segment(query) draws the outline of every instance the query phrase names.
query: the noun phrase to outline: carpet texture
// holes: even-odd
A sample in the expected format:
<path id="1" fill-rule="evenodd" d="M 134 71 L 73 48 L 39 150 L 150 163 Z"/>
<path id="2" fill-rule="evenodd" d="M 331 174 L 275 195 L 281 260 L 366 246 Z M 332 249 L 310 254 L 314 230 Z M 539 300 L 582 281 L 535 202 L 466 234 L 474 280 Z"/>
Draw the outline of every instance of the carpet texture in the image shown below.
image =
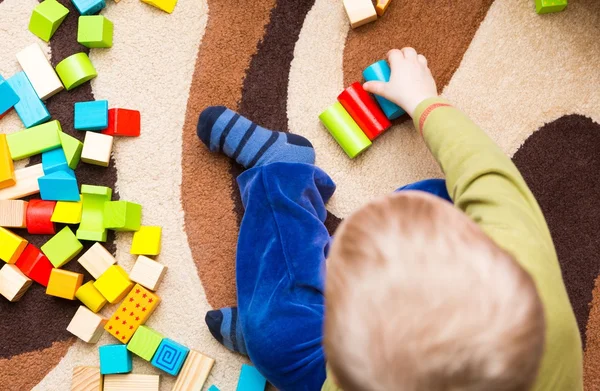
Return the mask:
<path id="1" fill-rule="evenodd" d="M 208 383 L 234 391 L 243 359 L 216 344 L 202 320 L 208 309 L 236 304 L 234 258 L 239 224 L 243 211 L 234 179 L 243 169 L 220 156 L 210 154 L 196 138 L 195 130 L 199 112 L 208 105 L 226 105 L 268 128 L 293 132 L 308 138 L 316 148 L 317 162 L 338 183 L 338 191 L 329 204 L 328 228 L 333 232 L 341 220 L 370 199 L 407 183 L 442 175 L 407 118 L 400 118 L 364 155 L 351 162 L 318 122 L 318 114 L 333 103 L 343 87 L 360 79 L 362 70 L 394 47 L 413 46 L 427 56 L 440 91 L 479 123 L 514 160 L 537 196 L 550 226 L 585 347 L 585 390 L 600 390 L 600 263 L 597 256 L 600 240 L 596 227 L 600 214 L 597 204 L 600 188 L 595 178 L 600 169 L 600 38 L 600 1 L 576 0 L 561 14 L 540 16 L 534 13 L 533 1 L 501 0 L 412 0 L 394 1 L 385 16 L 376 22 L 351 31 L 340 0 L 181 0 L 171 16 L 136 0 L 116 2 L 110 1 L 102 13 L 115 23 L 114 48 L 88 51 L 99 75 L 96 79 L 70 92 L 63 91 L 47 101 L 49 111 L 67 132 L 81 139 L 83 134 L 73 130 L 73 102 L 106 98 L 111 106 L 135 109 L 142 111 L 142 137 L 116 140 L 110 168 L 81 165 L 77 172 L 80 182 L 114 187 L 114 198 L 142 203 L 144 225 L 163 225 L 163 250 L 158 260 L 170 268 L 158 293 L 164 299 L 147 324 L 180 343 L 214 357 L 217 361 Z M 79 342 L 64 330 L 79 304 L 47 296 L 35 283 L 18 304 L 0 300 L 0 390 L 68 390 L 73 366 L 98 364 L 97 346 Z M 47 52 L 53 65 L 70 55 L 87 49 L 76 43 L 77 15 L 69 0 L 58 0 L 72 11 L 48 45 L 27 31 L 29 16 L 37 0 L 0 0 L 0 72 L 5 78 L 20 70 L 14 54 L 27 45 L 38 41 Z M 130 270 L 135 258 L 128 254 L 132 234 L 110 236 L 107 246 L 126 270 Z M 10 133 L 23 128 L 15 112 L 0 120 L 0 133 Z M 134 358 L 134 373 L 160 373 L 140 359 Z M 169 390 L 175 380 L 163 373 L 160 390 Z M 49 238 L 21 233 L 38 246 Z M 39 163 L 37 156 L 16 166 Z M 105 334 L 99 344 L 116 342 Z M 65 268 L 82 271 L 73 261 Z M 102 312 L 109 316 L 113 305 Z"/>

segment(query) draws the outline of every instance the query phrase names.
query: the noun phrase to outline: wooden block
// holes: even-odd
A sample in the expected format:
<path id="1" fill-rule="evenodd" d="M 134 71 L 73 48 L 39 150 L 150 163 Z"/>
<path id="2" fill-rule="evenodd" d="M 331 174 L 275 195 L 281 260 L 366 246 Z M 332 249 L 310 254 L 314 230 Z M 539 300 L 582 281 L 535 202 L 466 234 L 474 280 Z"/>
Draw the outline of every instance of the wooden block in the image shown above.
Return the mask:
<path id="1" fill-rule="evenodd" d="M 61 143 L 69 168 L 75 170 L 78 166 L 83 148 L 83 143 L 71 136 L 62 132 L 58 135 L 60 136 Z"/>
<path id="2" fill-rule="evenodd" d="M 137 255 L 157 255 L 160 253 L 162 228 L 158 226 L 142 226 L 139 231 L 135 232 L 133 238 L 130 253 Z"/>
<path id="3" fill-rule="evenodd" d="M 119 265 L 111 265 L 94 283 L 95 288 L 107 299 L 109 303 L 113 304 L 123 299 L 132 289 L 134 284 L 130 280 L 126 272 Z"/>
<path id="4" fill-rule="evenodd" d="M 143 2 L 151 5 L 164 11 L 168 13 L 172 13 L 177 3 L 177 0 L 142 0 Z"/>
<path id="5" fill-rule="evenodd" d="M 32 281 L 27 276 L 23 274 L 17 266 L 9 264 L 5 264 L 0 270 L 0 294 L 10 301 L 15 302 L 19 300 L 31 285 Z"/>
<path id="6" fill-rule="evenodd" d="M 56 234 L 55 224 L 51 220 L 52 215 L 56 204 L 54 201 L 47 201 L 35 199 L 31 199 L 28 205 L 26 216 L 26 222 L 28 233 L 39 235 L 52 235 Z"/>
<path id="7" fill-rule="evenodd" d="M 38 248 L 31 244 L 28 244 L 16 263 L 16 266 L 29 278 L 45 287 L 47 287 L 53 266 L 48 259 Z"/>
<path id="8" fill-rule="evenodd" d="M 107 270 L 110 267 L 116 263 L 116 259 L 99 243 L 96 243 L 78 259 L 78 262 L 91 274 L 94 279 L 99 279 Z"/>
<path id="9" fill-rule="evenodd" d="M 79 188 L 74 171 L 69 168 L 64 169 L 66 170 L 53 172 L 38 179 L 38 183 L 40 190 L 40 196 L 43 200 L 64 201 L 71 201 L 75 202 L 80 200 Z"/>
<path id="10" fill-rule="evenodd" d="M 105 242 L 107 237 L 107 231 L 104 227 L 103 219 L 104 207 L 104 203 L 111 200 L 113 190 L 107 187 L 86 185 L 81 185 L 82 202 L 82 213 L 81 222 L 77 234 L 78 239 L 101 242 Z"/>
<path id="11" fill-rule="evenodd" d="M 159 391 L 160 378 L 159 375 L 148 375 L 134 374 L 120 375 L 106 375 L 105 380 L 104 391 Z"/>
<path id="12" fill-rule="evenodd" d="M 111 201 L 104 203 L 104 227 L 116 231 L 137 231 L 141 228 L 142 210 L 142 206 L 138 204 L 125 201 Z"/>
<path id="13" fill-rule="evenodd" d="M 19 101 L 14 107 L 23 124 L 27 128 L 44 123 L 50 119 L 50 115 L 44 103 L 39 98 L 24 72 L 19 72 L 6 81 L 18 96 L 19 97 Z"/>
<path id="14" fill-rule="evenodd" d="M 255 367 L 251 366 L 243 363 L 236 391 L 263 391 L 266 386 L 266 380 Z"/>
<path id="15" fill-rule="evenodd" d="M 373 21 L 377 20 L 377 14 L 375 8 L 370 0 L 343 0 L 343 4 L 344 6 L 352 28 L 356 28 L 363 25 Z"/>
<path id="16" fill-rule="evenodd" d="M 209 391 L 220 391 L 220 389 L 214 385 L 211 385 L 208 390 Z"/>
<path id="17" fill-rule="evenodd" d="M 7 140 L 12 159 L 17 160 L 23 159 L 35 155 L 60 147 L 61 145 L 59 134 L 62 130 L 61 126 L 59 121 L 55 120 L 39 125 L 8 135 Z"/>
<path id="18" fill-rule="evenodd" d="M 141 254 L 137 259 L 130 273 L 130 279 L 139 284 L 152 291 L 156 291 L 162 280 L 167 269 L 167 266 L 161 264 Z"/>
<path id="19" fill-rule="evenodd" d="M 164 338 L 158 348 L 152 359 L 151 364 L 173 376 L 177 376 L 180 371 L 189 352 L 188 348 L 168 338 Z"/>
<path id="20" fill-rule="evenodd" d="M 103 333 L 104 329 L 103 328 L 107 321 L 105 318 L 94 313 L 84 306 L 81 305 L 73 317 L 67 328 L 68 331 L 85 342 L 94 344 L 98 342 Z"/>
<path id="21" fill-rule="evenodd" d="M 103 377 L 100 373 L 100 367 L 92 367 L 80 366 L 74 368 L 73 371 L 71 387 L 71 391 L 103 391 Z"/>
<path id="22" fill-rule="evenodd" d="M 64 20 L 69 12 L 67 8 L 54 0 L 46 0 L 36 6 L 31 16 L 29 24 L 29 30 L 41 39 L 48 42 L 53 35 Z"/>
<path id="23" fill-rule="evenodd" d="M 104 130 L 101 133 L 113 136 L 121 136 L 136 137 L 140 135 L 141 127 L 141 117 L 139 111 L 119 108 L 108 109 L 108 128 Z"/>
<path id="24" fill-rule="evenodd" d="M 568 4 L 568 0 L 536 0 L 536 12 L 539 14 L 544 14 L 558 12 L 562 11 L 566 8 Z"/>
<path id="25" fill-rule="evenodd" d="M 159 346 L 164 336 L 147 326 L 141 325 L 133 335 L 131 339 L 127 345 L 127 349 L 133 353 L 147 361 L 151 360 Z"/>
<path id="26" fill-rule="evenodd" d="M 10 264 L 14 264 L 18 259 L 27 246 L 28 241 L 23 238 L 4 228 L 0 227 L 0 259 Z"/>
<path id="27" fill-rule="evenodd" d="M 53 214 L 50 221 L 57 223 L 72 224 L 79 224 L 81 220 L 82 208 L 82 201 L 75 202 L 61 201 L 57 201 Z"/>
<path id="28" fill-rule="evenodd" d="M 13 107 L 18 103 L 20 99 L 9 83 L 6 82 L 4 78 L 0 74 L 0 119 Z"/>
<path id="29" fill-rule="evenodd" d="M 107 48 L 112 47 L 113 39 L 113 23 L 105 17 L 101 15 L 91 15 L 89 16 L 80 16 L 78 23 L 78 32 L 77 39 L 80 44 L 89 48 Z"/>
<path id="30" fill-rule="evenodd" d="M 68 226 L 65 227 L 41 247 L 41 249 L 48 258 L 55 268 L 60 268 L 70 261 L 82 251 L 83 246 L 76 237 Z"/>
<path id="31" fill-rule="evenodd" d="M 44 175 L 42 165 L 41 163 L 28 167 L 15 170 L 16 185 L 2 189 L 0 189 L 0 199 L 17 199 L 39 193 L 39 188 L 38 179 Z"/>
<path id="32" fill-rule="evenodd" d="M 79 52 L 70 56 L 61 61 L 55 68 L 58 75 L 66 89 L 69 91 L 81 85 L 97 76 L 97 72 L 87 54 L 83 52 Z"/>
<path id="33" fill-rule="evenodd" d="M 10 187 L 16 185 L 16 181 L 13 162 L 8 146 L 7 139 L 5 134 L 0 134 L 0 189 Z"/>
<path id="34" fill-rule="evenodd" d="M 83 285 L 77 290 L 76 294 L 76 298 L 79 300 L 88 308 L 93 312 L 96 313 L 102 309 L 106 305 L 107 301 L 102 295 L 94 286 L 93 281 L 89 281 Z"/>
<path id="35" fill-rule="evenodd" d="M 82 130 L 99 131 L 107 128 L 108 124 L 108 100 L 98 100 L 100 101 L 77 102 L 74 106 L 74 128 L 78 130 Z M 84 144 L 84 150 L 85 148 L 85 142 Z"/>
<path id="36" fill-rule="evenodd" d="M 45 100 L 64 89 L 64 88 L 57 75 L 40 46 L 36 42 L 20 51 L 16 55 L 18 61 L 34 89 L 41 100 Z"/>
<path id="37" fill-rule="evenodd" d="M 26 214 L 28 202 L 20 200 L 0 200 L 0 227 L 17 228 L 26 228 Z"/>
<path id="38" fill-rule="evenodd" d="M 392 0 L 378 0 L 376 6 L 376 10 L 377 14 L 379 17 L 383 16 L 387 9 L 391 3 Z"/>
<path id="39" fill-rule="evenodd" d="M 123 301 L 105 326 L 105 329 L 122 343 L 128 343 L 133 335 L 137 330 L 139 326 L 144 324 L 161 301 L 160 297 L 142 287 L 137 283 Z"/>
<path id="40" fill-rule="evenodd" d="M 54 268 L 51 272 L 46 292 L 47 295 L 54 296 L 71 300 L 75 300 L 75 296 L 77 291 L 81 285 L 83 280 L 83 275 L 81 274 Z"/>
<path id="41" fill-rule="evenodd" d="M 83 162 L 90 164 L 98 165 L 104 167 L 108 167 L 111 155 L 113 143 L 113 138 L 112 136 L 91 132 L 86 132 L 81 158 Z"/>
<path id="42" fill-rule="evenodd" d="M 71 0 L 81 15 L 91 15 L 97 13 L 106 7 L 105 0 Z"/>
<path id="43" fill-rule="evenodd" d="M 104 345 L 99 348 L 100 364 L 100 371 L 102 375 L 109 374 L 129 373 L 132 369 L 132 354 L 126 349 L 126 345 L 120 344 L 116 344 L 114 345 Z M 106 386 L 106 378 L 105 380 L 105 388 Z"/>
<path id="44" fill-rule="evenodd" d="M 42 164 L 45 175 L 55 172 L 59 171 L 63 171 L 69 168 L 67 162 L 65 154 L 63 149 L 60 147 L 42 153 Z"/>
<path id="45" fill-rule="evenodd" d="M 184 365 L 172 390 L 173 391 L 201 391 L 207 379 L 214 364 L 215 360 L 211 358 L 193 350 L 190 350 Z"/>

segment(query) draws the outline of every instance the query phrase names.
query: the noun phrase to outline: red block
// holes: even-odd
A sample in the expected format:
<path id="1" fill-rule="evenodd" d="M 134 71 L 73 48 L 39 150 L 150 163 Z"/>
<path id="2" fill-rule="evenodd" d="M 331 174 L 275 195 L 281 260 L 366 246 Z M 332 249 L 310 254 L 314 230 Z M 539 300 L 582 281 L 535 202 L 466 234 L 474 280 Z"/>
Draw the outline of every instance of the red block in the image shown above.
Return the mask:
<path id="1" fill-rule="evenodd" d="M 52 235 L 56 233 L 55 224 L 51 220 L 51 219 L 56 203 L 55 201 L 49 201 L 39 200 L 30 200 L 27 210 L 26 217 L 27 229 L 30 234 L 38 234 L 42 235 L 45 234 Z"/>
<path id="2" fill-rule="evenodd" d="M 140 135 L 141 123 L 140 111 L 118 108 L 108 109 L 108 128 L 102 131 L 103 134 L 114 136 L 121 136 L 136 137 Z"/>
<path id="3" fill-rule="evenodd" d="M 47 287 L 49 279 L 53 266 L 46 256 L 37 248 L 33 244 L 28 244 L 23 252 L 18 259 L 16 265 L 26 276 L 44 286 Z"/>
<path id="4" fill-rule="evenodd" d="M 367 136 L 372 141 L 390 127 L 391 123 L 375 101 L 363 88 L 359 82 L 356 82 L 347 88 L 338 96 L 338 100 Z"/>

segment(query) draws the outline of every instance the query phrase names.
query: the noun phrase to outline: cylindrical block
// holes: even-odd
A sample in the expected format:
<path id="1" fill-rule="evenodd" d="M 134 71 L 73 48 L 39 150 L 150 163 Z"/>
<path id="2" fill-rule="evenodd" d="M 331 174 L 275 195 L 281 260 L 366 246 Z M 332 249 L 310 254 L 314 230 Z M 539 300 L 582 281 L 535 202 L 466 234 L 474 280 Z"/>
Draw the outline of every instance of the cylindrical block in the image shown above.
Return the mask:
<path id="1" fill-rule="evenodd" d="M 376 81 L 389 82 L 391 71 L 386 60 L 381 60 L 366 68 L 363 72 L 364 79 L 367 81 Z M 397 119 L 406 112 L 397 105 L 381 96 L 375 95 L 375 97 L 381 108 L 387 117 L 391 120 Z"/>
<path id="2" fill-rule="evenodd" d="M 390 127 L 391 123 L 372 97 L 365 91 L 360 82 L 356 82 L 347 88 L 338 96 L 338 100 L 359 126 L 368 138 L 372 141 Z"/>
<path id="3" fill-rule="evenodd" d="M 319 118 L 333 137 L 338 143 L 350 158 L 354 158 L 369 147 L 371 146 L 371 142 L 350 115 L 339 102 L 337 102 L 320 114 Z"/>
<path id="4" fill-rule="evenodd" d="M 82 52 L 81 52 L 70 56 L 61 61 L 56 67 L 56 71 L 65 87 L 68 91 L 96 77 L 97 73 L 87 54 Z"/>
<path id="5" fill-rule="evenodd" d="M 55 201 L 46 201 L 34 199 L 35 200 L 30 200 L 26 214 L 26 221 L 28 233 L 42 235 L 52 235 L 56 234 L 55 225 L 51 220 L 51 219 L 56 203 Z"/>

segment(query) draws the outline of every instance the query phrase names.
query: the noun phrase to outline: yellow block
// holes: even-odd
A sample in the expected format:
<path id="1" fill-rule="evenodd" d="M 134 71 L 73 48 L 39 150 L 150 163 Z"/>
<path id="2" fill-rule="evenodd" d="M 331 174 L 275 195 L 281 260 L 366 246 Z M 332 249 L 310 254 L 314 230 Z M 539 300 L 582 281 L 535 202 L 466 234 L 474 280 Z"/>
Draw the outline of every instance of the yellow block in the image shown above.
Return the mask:
<path id="1" fill-rule="evenodd" d="M 105 326 L 105 329 L 122 343 L 128 343 L 131 338 L 140 325 L 143 325 L 160 302 L 161 298 L 137 283 L 123 301 Z"/>
<path id="2" fill-rule="evenodd" d="M 162 228 L 158 226 L 142 226 L 139 231 L 135 232 L 133 238 L 130 253 L 138 255 L 157 255 L 160 253 L 161 245 L 161 238 Z"/>
<path id="3" fill-rule="evenodd" d="M 81 285 L 83 280 L 83 274 L 68 271 L 60 269 L 54 268 L 51 272 L 46 292 L 46 294 L 71 300 L 75 300 L 75 296 L 77 291 Z"/>
<path id="4" fill-rule="evenodd" d="M 68 224 L 78 224 L 81 222 L 82 208 L 82 201 L 77 202 L 57 201 L 54 211 L 52 215 L 51 220 L 53 222 Z"/>
<path id="5" fill-rule="evenodd" d="M 13 161 L 10 154 L 5 134 L 0 134 L 0 188 L 3 188 L 13 186 L 16 184 L 16 178 L 15 180 Z"/>
<path id="6" fill-rule="evenodd" d="M 4 228 L 0 227 L 0 259 L 10 264 L 15 264 L 21 254 L 24 250 L 28 243 L 28 241 L 21 237 Z"/>
<path id="7" fill-rule="evenodd" d="M 76 293 L 76 298 L 78 299 L 93 312 L 96 313 L 103 308 L 107 301 L 97 289 L 93 286 L 93 281 L 89 281 L 78 289 Z"/>
<path id="8" fill-rule="evenodd" d="M 172 13 L 177 3 L 177 0 L 141 0 L 144 2 L 162 10 L 169 13 Z"/>
<path id="9" fill-rule="evenodd" d="M 112 304 L 122 300 L 125 295 L 127 295 L 133 286 L 133 284 L 130 280 L 127 273 L 118 265 L 112 265 L 93 283 L 94 287 Z"/>

